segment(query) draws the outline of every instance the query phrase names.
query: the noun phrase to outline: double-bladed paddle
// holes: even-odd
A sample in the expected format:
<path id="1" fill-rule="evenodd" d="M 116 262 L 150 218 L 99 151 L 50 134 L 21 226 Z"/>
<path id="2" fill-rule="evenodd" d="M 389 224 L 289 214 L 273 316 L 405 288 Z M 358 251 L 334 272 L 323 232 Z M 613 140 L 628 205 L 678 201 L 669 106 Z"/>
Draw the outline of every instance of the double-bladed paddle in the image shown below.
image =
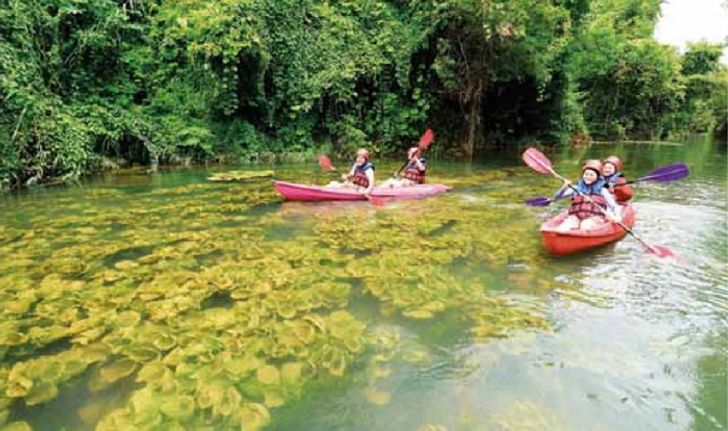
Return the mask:
<path id="1" fill-rule="evenodd" d="M 589 197 L 584 195 L 565 178 L 553 170 L 551 161 L 542 153 L 534 147 L 529 147 L 523 154 L 522 158 L 527 165 L 538 172 L 545 174 L 549 174 L 559 179 L 570 187 L 575 192 L 589 200 Z M 617 222 L 618 225 L 642 244 L 647 251 L 660 257 L 674 257 L 679 259 L 679 256 L 666 247 L 662 246 L 657 246 L 651 245 L 638 236 L 627 226 L 621 222 Z M 599 205 L 595 205 L 605 214 L 607 214 L 606 210 Z"/>
<path id="2" fill-rule="evenodd" d="M 685 163 L 680 162 L 658 168 L 650 172 L 646 175 L 624 183 L 615 185 L 614 187 L 619 187 L 625 185 L 646 181 L 665 182 L 669 182 L 683 179 L 689 175 L 689 169 Z M 547 206 L 555 200 L 547 197 L 539 196 L 537 197 L 526 200 L 525 203 L 530 206 Z"/>

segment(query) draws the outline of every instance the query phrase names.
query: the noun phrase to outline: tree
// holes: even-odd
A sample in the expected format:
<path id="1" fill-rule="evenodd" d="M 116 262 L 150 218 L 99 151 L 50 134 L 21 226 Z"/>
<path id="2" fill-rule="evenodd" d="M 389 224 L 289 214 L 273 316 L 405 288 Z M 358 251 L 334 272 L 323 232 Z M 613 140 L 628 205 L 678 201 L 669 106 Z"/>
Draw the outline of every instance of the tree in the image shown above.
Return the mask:
<path id="1" fill-rule="evenodd" d="M 569 16 L 565 8 L 546 2 L 532 2 L 523 0 L 509 1 L 495 0 L 469 1 L 452 1 L 448 3 L 448 15 L 438 49 L 437 69 L 444 89 L 450 96 L 455 96 L 464 113 L 466 126 L 462 149 L 468 157 L 473 155 L 478 138 L 482 136 L 481 123 L 483 109 L 487 109 L 485 98 L 492 85 L 505 82 L 520 81 L 532 78 L 539 88 L 544 88 L 551 78 L 556 59 L 568 36 Z"/>
<path id="2" fill-rule="evenodd" d="M 697 133 L 704 133 L 725 131 L 728 114 L 728 109 L 725 98 L 728 93 L 728 68 L 719 61 L 726 44 L 713 44 L 704 42 L 689 43 L 686 51 L 682 58 L 682 73 L 686 82 L 685 99 L 678 115 L 680 123 L 680 129 Z"/>
<path id="3" fill-rule="evenodd" d="M 593 3 L 590 16 L 576 32 L 569 50 L 567 73 L 574 82 L 580 95 L 589 132 L 596 137 L 624 139 L 629 136 L 643 138 L 658 138 L 673 130 L 674 113 L 680 106 L 684 91 L 680 73 L 680 60 L 676 51 L 653 40 L 651 35 L 656 21 L 660 2 L 656 0 L 602 0 Z"/>

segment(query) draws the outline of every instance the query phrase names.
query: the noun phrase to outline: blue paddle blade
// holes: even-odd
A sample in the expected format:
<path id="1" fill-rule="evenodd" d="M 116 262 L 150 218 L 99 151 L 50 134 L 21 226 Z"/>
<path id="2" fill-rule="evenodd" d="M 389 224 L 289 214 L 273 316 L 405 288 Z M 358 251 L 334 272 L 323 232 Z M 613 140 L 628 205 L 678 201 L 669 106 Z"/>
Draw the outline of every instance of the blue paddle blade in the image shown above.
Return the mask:
<path id="1" fill-rule="evenodd" d="M 664 182 L 675 181 L 687 177 L 689 174 L 689 170 L 686 164 L 681 162 L 656 169 L 645 176 L 639 178 L 634 181 L 649 181 Z"/>
<path id="2" fill-rule="evenodd" d="M 553 201 L 549 198 L 541 196 L 538 197 L 526 200 L 525 203 L 530 206 L 547 206 Z"/>

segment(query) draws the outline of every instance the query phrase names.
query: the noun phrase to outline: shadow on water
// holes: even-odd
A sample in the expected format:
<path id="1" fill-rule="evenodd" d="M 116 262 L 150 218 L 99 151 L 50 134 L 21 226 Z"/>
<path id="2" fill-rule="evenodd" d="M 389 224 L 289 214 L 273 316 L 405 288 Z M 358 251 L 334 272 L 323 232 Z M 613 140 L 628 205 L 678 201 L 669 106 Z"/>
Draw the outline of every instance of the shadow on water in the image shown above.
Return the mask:
<path id="1" fill-rule="evenodd" d="M 107 412 L 124 405 L 133 391 L 139 388 L 139 384 L 135 383 L 133 377 L 124 378 L 111 387 L 100 391 L 91 391 L 87 386 L 92 370 L 88 371 L 72 382 L 60 388 L 58 396 L 51 401 L 40 405 L 32 406 L 26 406 L 21 402 L 17 402 L 9 423 L 16 419 L 25 419 L 35 431 L 82 430 L 92 430 L 99 421 Z M 89 400 L 94 400 L 90 404 Z"/>

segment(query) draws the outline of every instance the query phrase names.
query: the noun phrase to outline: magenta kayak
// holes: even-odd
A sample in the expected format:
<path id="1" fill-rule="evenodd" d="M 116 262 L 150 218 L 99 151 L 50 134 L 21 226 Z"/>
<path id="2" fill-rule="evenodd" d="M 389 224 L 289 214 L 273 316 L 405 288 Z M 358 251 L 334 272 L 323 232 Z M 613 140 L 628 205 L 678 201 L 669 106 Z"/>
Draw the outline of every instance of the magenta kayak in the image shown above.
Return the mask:
<path id="1" fill-rule="evenodd" d="M 366 200 L 364 194 L 355 190 L 343 188 L 329 188 L 321 186 L 299 184 L 280 181 L 275 181 L 274 186 L 278 193 L 286 199 L 293 201 L 315 201 L 338 200 Z M 446 192 L 451 187 L 440 184 L 426 184 L 399 188 L 379 187 L 375 187 L 370 195 L 380 198 L 397 198 L 401 199 L 426 197 Z"/>

